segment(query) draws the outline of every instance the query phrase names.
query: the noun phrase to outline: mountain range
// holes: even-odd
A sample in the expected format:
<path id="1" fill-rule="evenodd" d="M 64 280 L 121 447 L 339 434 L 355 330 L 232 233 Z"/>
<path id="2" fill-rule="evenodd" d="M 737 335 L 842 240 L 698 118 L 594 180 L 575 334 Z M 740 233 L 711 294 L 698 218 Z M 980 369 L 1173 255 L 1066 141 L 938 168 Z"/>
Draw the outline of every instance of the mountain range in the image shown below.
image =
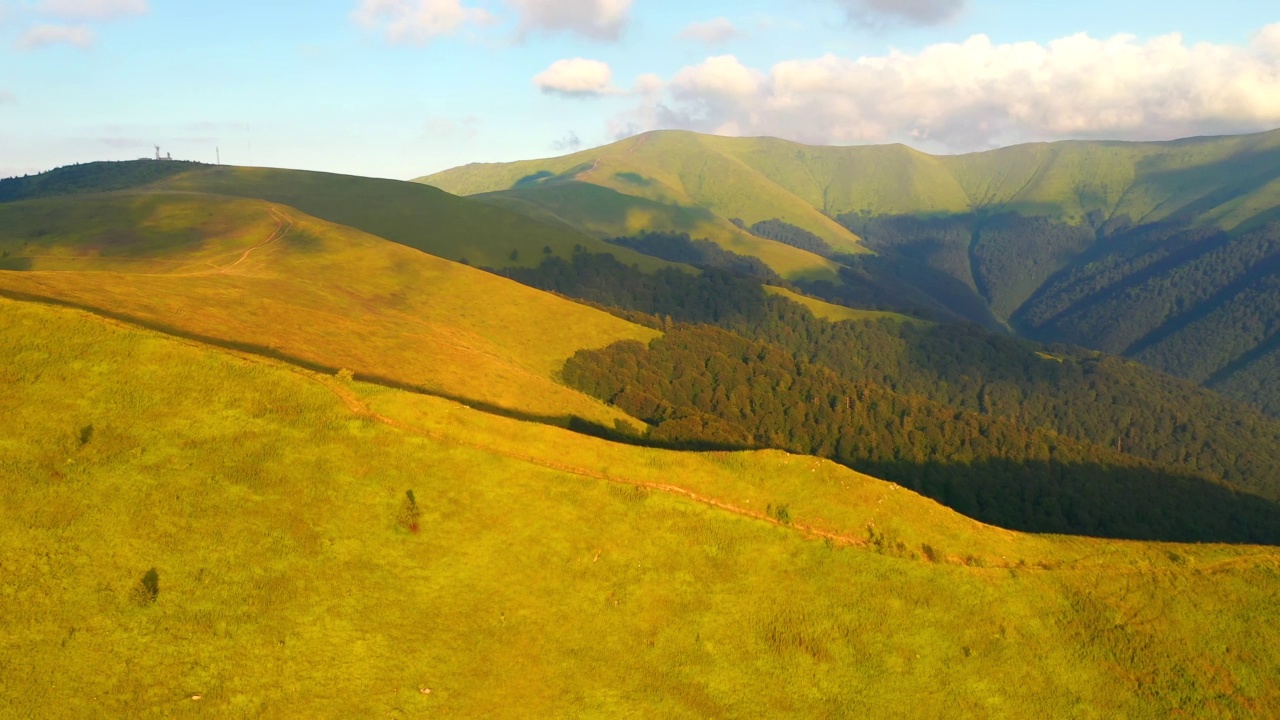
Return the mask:
<path id="1" fill-rule="evenodd" d="M 493 165 L 469 165 L 422 178 L 421 182 L 605 238 L 633 236 L 643 231 L 683 233 L 762 260 L 783 279 L 839 302 L 967 320 L 1039 341 L 1067 343 L 1120 354 L 1280 413 L 1280 357 L 1275 238 L 1280 235 L 1280 130 L 1255 135 L 1199 138 L 1157 143 L 1074 141 L 1023 145 L 966 155 L 933 157 L 904 146 L 812 147 L 770 138 L 722 138 L 682 132 L 657 132 L 559 158 Z M 783 257 L 782 243 L 809 255 Z"/>

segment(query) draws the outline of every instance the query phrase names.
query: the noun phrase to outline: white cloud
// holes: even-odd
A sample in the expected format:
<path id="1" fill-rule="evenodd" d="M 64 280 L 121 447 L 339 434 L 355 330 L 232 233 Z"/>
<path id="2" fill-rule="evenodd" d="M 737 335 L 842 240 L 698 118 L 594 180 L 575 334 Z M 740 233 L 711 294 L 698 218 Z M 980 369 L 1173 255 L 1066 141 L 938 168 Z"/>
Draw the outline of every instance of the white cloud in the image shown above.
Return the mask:
<path id="1" fill-rule="evenodd" d="M 703 22 L 696 22 L 686 27 L 677 35 L 678 39 L 698 41 L 710 45 L 720 44 L 745 36 L 728 18 L 722 17 Z"/>
<path id="2" fill-rule="evenodd" d="M 522 36 L 538 31 L 551 32 L 567 31 L 577 33 L 596 40 L 617 40 L 629 18 L 631 0 L 508 0 L 509 4 L 516 9 L 520 17 L 519 31 Z"/>
<path id="3" fill-rule="evenodd" d="M 612 87 L 612 69 L 608 64 L 600 61 L 578 58 L 557 61 L 533 79 L 535 86 L 545 93 L 579 97 L 592 97 L 617 92 Z"/>
<path id="4" fill-rule="evenodd" d="M 996 45 L 980 34 L 964 42 L 933 45 L 916 54 L 899 53 L 854 59 L 832 55 L 782 62 L 765 71 L 749 68 L 732 56 L 715 57 L 678 71 L 658 94 L 612 125 L 624 131 L 671 127 L 734 135 L 772 135 L 818 144 L 905 141 L 939 150 L 964 151 L 1017 141 L 1077 137 L 1153 138 L 1202 133 L 1251 130 L 1280 125 L 1280 27 L 1280 23 L 1260 30 L 1249 45 L 1186 44 L 1178 34 L 1141 41 L 1129 35 L 1097 40 L 1081 33 L 1042 45 L 1032 42 Z"/>
<path id="5" fill-rule="evenodd" d="M 463 5 L 461 0 L 361 0 L 352 16 L 362 26 L 382 32 L 392 42 L 422 45 L 437 37 L 454 34 L 466 26 L 474 24 L 487 24 L 493 21 L 492 15 L 482 8 Z"/>
<path id="6" fill-rule="evenodd" d="M 83 25 L 37 25 L 27 29 L 17 40 L 17 47 L 26 51 L 63 43 L 86 49 L 93 47 L 96 42 L 96 33 L 88 27 Z"/>
<path id="7" fill-rule="evenodd" d="M 906 23 L 918 25 L 935 25 L 947 22 L 958 16 L 965 8 L 968 0 L 836 0 L 846 11 L 850 19 L 869 24 L 880 24 L 885 21 Z"/>
<path id="8" fill-rule="evenodd" d="M 145 14 L 148 10 L 148 0 L 41 0 L 36 6 L 37 12 L 62 18 L 88 20 L 108 20 L 130 15 Z"/>

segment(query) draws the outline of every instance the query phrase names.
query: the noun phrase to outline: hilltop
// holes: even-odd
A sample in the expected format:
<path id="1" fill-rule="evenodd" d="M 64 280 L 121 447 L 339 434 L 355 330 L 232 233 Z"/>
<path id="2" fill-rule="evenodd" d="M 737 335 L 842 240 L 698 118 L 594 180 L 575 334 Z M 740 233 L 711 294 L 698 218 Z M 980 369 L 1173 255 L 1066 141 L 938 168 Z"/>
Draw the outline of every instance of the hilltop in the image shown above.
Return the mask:
<path id="1" fill-rule="evenodd" d="M 363 377 L 452 397 L 460 401 L 564 424 L 572 414 L 609 427 L 626 416 L 558 383 L 559 368 L 575 351 L 624 339 L 648 340 L 658 334 L 604 313 L 354 229 L 319 220 L 287 206 L 234 197 L 154 190 L 0 204 L 0 268 L 21 272 L 0 272 L 0 293 L 76 305 L 181 335 L 289 359 L 317 368 L 347 369 Z M 417 231 L 428 240 L 444 233 L 438 225 Z"/>

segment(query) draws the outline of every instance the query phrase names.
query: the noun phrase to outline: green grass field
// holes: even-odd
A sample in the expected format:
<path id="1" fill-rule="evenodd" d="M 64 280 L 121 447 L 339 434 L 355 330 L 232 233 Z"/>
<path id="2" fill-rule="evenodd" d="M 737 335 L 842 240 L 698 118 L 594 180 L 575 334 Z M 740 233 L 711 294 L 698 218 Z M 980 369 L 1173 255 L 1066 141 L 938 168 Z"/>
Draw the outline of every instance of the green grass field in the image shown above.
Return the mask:
<path id="1" fill-rule="evenodd" d="M 583 347 L 601 347 L 622 339 L 650 340 L 656 333 L 613 316 L 468 267 L 262 201 L 184 193 L 129 193 L 0 204 L 0 249 L 8 266 L 26 271 L 0 271 L 0 292 L 61 301 L 120 315 L 176 332 L 288 357 L 320 367 L 349 369 L 357 374 L 448 395 L 463 401 L 567 424 L 570 414 L 611 426 L 625 414 L 560 384 L 556 379 L 565 359 Z"/>
<path id="2" fill-rule="evenodd" d="M 980 525 L 908 492 L 825 462 L 775 452 L 694 454 L 632 448 L 486 414 L 440 399 L 320 375 L 261 357 L 238 355 L 66 309 L 0 300 L 0 479 L 0 598 L 0 715 L 20 717 L 300 717 L 767 717 L 1271 717 L 1280 712 L 1278 634 L 1280 554 L 1265 548 L 1169 545 L 1026 536 Z M 405 530 L 405 490 L 416 496 L 419 532 Z"/>

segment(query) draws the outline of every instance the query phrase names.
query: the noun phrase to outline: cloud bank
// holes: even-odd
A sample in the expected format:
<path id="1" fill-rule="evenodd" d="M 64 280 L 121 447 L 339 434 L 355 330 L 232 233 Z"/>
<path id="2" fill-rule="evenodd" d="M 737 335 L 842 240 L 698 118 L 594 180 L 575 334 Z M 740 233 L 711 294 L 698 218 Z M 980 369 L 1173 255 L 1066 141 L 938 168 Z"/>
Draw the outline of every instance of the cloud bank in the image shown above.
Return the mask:
<path id="1" fill-rule="evenodd" d="M 817 144 L 903 141 L 943 151 L 966 151 L 1014 142 L 1075 137 L 1157 138 L 1204 133 L 1256 130 L 1280 125 L 1280 23 L 1260 30 L 1248 45 L 1186 44 L 1177 33 L 1143 41 L 1127 34 L 1100 40 L 1080 33 L 1048 43 L 995 44 L 981 34 L 962 42 L 933 45 L 916 54 L 899 53 L 853 59 L 832 55 L 781 62 L 766 70 L 748 67 L 731 55 L 718 56 L 680 70 L 664 82 L 661 91 L 613 123 L 618 134 L 657 128 L 678 128 L 731 135 L 771 135 Z"/>

